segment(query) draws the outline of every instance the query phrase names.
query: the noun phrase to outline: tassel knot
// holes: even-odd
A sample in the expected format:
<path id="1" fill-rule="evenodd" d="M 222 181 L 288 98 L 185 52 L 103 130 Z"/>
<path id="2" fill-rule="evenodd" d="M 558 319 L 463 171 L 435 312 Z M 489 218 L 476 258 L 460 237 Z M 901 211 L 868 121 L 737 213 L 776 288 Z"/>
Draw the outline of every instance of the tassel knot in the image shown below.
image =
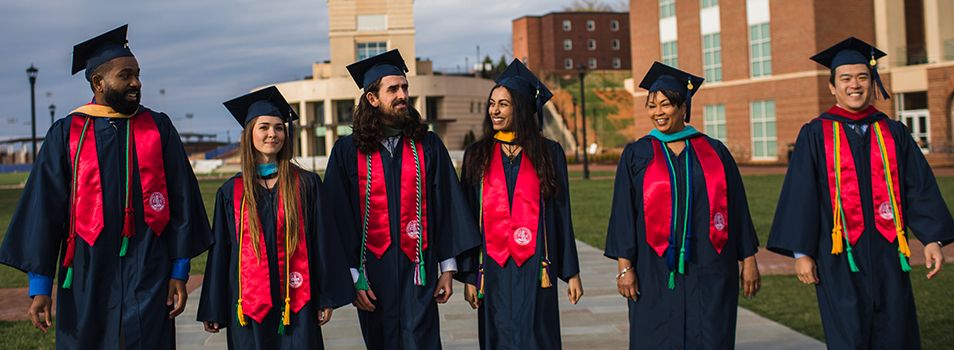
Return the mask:
<path id="1" fill-rule="evenodd" d="M 836 223 L 831 235 L 832 239 L 832 247 L 831 254 L 836 255 L 844 252 L 843 242 L 842 229 L 840 223 Z"/>
<path id="2" fill-rule="evenodd" d="M 239 324 L 243 327 L 247 326 L 247 321 L 246 321 L 243 309 L 242 303 L 242 299 L 237 300 L 237 311 L 236 311 Z"/>
<path id="3" fill-rule="evenodd" d="M 911 254 L 909 246 L 903 229 L 897 227 L 896 231 L 899 249 L 900 252 L 906 257 L 910 257 Z"/>
<path id="4" fill-rule="evenodd" d="M 548 288 L 553 287 L 549 276 L 549 268 L 550 262 L 546 259 L 544 259 L 541 264 L 541 288 Z"/>

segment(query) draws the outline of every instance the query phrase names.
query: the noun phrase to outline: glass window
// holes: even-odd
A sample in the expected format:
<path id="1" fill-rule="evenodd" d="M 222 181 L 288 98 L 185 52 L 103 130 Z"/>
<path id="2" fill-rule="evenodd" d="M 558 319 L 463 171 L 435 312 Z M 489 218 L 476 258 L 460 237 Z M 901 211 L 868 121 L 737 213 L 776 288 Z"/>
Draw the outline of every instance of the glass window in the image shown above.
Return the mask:
<path id="1" fill-rule="evenodd" d="M 621 59 L 619 58 L 613 58 L 612 61 L 612 67 L 615 69 L 620 69 L 621 67 Z"/>
<path id="2" fill-rule="evenodd" d="M 758 77 L 767 76 L 772 74 L 771 56 L 771 44 L 769 26 L 769 22 L 749 26 L 750 64 L 750 73 L 751 77 Z"/>
<path id="3" fill-rule="evenodd" d="M 777 159 L 777 148 L 776 125 L 775 104 L 775 100 L 759 100 L 750 103 L 750 115 L 752 131 L 752 159 L 769 160 Z"/>
<path id="4" fill-rule="evenodd" d="M 701 8 L 706 9 L 704 8 L 714 7 L 719 5 L 718 0 L 701 0 Z"/>
<path id="5" fill-rule="evenodd" d="M 678 50 L 677 41 L 671 41 L 662 43 L 662 48 L 661 61 L 665 64 L 678 69 Z"/>
<path id="6" fill-rule="evenodd" d="M 675 15 L 675 0 L 659 0 L 659 18 L 662 19 L 676 16 Z"/>
<path id="7" fill-rule="evenodd" d="M 714 82 L 718 81 L 722 81 L 721 45 L 720 33 L 712 33 L 703 36 L 703 64 L 704 76 L 706 80 Z"/>
<path id="8" fill-rule="evenodd" d="M 617 39 L 612 39 L 611 42 L 611 49 L 614 50 L 619 50 L 620 48 L 620 41 Z"/>
<path id="9" fill-rule="evenodd" d="M 569 51 L 572 50 L 573 44 L 572 40 L 570 39 L 565 39 L 563 43 L 563 46 L 565 51 Z"/>
<path id="10" fill-rule="evenodd" d="M 571 20 L 563 20 L 562 24 L 563 28 L 563 31 L 567 32 L 572 30 Z"/>
<path id="11" fill-rule="evenodd" d="M 367 43 L 356 43 L 356 59 L 361 60 L 383 53 L 387 51 L 387 42 L 369 42 Z"/>
<path id="12" fill-rule="evenodd" d="M 588 20 L 587 19 L 586 24 L 587 31 L 595 31 L 596 27 L 595 22 L 594 20 Z"/>
<path id="13" fill-rule="evenodd" d="M 587 44 L 587 49 L 591 51 L 592 51 L 596 50 L 597 46 L 596 40 L 592 39 L 588 39 Z"/>
<path id="14" fill-rule="evenodd" d="M 620 22 L 617 20 L 611 20 L 610 23 L 610 27 L 611 31 L 619 31 L 620 27 Z"/>
<path id="15" fill-rule="evenodd" d="M 334 101 L 336 120 L 338 124 L 351 124 L 353 120 L 353 116 L 354 100 L 349 99 L 347 100 L 338 100 Z"/>
<path id="16" fill-rule="evenodd" d="M 598 67 L 596 58 L 589 58 L 588 61 L 588 65 L 590 69 L 597 69 Z"/>
<path id="17" fill-rule="evenodd" d="M 723 143 L 727 143 L 725 108 L 724 104 L 717 104 L 713 105 L 704 105 L 703 118 L 704 130 L 707 135 L 723 142 Z"/>
<path id="18" fill-rule="evenodd" d="M 572 58 L 566 58 L 564 61 L 564 67 L 565 69 L 570 70 L 574 68 L 573 62 Z"/>

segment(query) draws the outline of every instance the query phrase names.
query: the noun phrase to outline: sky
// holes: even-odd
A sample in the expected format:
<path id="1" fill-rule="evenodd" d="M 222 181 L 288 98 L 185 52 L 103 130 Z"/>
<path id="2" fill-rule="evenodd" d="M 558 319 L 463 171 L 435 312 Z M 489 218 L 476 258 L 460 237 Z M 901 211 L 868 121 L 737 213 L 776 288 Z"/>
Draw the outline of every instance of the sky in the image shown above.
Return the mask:
<path id="1" fill-rule="evenodd" d="M 72 46 L 123 24 L 129 24 L 129 46 L 137 57 L 142 70 L 142 105 L 168 113 L 180 132 L 213 133 L 224 139 L 228 129 L 233 139 L 239 127 L 220 103 L 260 86 L 299 79 L 311 74 L 311 64 L 329 59 L 326 0 L 172 0 L 150 1 L 84 0 L 0 0 L 0 21 L 4 27 L 0 37 L 0 140 L 30 135 L 30 85 L 25 71 L 33 63 L 39 70 L 36 84 L 37 134 L 43 136 L 50 125 L 49 105 L 55 104 L 57 120 L 91 99 L 91 93 L 83 74 L 70 75 Z M 473 64 L 478 44 L 482 56 L 488 55 L 497 60 L 502 55 L 511 56 L 511 20 L 526 15 L 540 15 L 560 10 L 572 0 L 414 0 L 417 56 L 432 59 L 436 71 L 455 72 L 464 67 L 465 57 Z"/>

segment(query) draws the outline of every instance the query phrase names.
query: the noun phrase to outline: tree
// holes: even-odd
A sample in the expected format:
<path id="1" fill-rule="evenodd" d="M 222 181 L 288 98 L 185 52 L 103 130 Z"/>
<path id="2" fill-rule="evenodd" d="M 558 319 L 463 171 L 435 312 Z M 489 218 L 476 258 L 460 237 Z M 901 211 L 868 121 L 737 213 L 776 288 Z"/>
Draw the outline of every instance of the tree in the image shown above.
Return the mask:
<path id="1" fill-rule="evenodd" d="M 619 11 L 624 12 L 628 10 L 627 4 L 623 1 L 608 3 L 602 0 L 575 0 L 569 5 L 564 7 L 563 11 L 574 12 L 612 12 Z"/>

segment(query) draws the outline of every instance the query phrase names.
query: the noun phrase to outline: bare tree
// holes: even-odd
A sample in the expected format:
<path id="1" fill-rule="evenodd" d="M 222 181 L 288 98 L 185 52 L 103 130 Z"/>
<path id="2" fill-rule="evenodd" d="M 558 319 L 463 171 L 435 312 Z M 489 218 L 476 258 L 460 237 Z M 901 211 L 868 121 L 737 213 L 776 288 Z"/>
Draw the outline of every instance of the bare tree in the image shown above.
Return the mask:
<path id="1" fill-rule="evenodd" d="M 624 12 L 628 10 L 628 5 L 626 1 L 618 0 L 620 1 L 609 2 L 601 0 L 574 0 L 571 4 L 563 8 L 564 11 L 587 12 L 605 12 L 622 11 Z"/>

